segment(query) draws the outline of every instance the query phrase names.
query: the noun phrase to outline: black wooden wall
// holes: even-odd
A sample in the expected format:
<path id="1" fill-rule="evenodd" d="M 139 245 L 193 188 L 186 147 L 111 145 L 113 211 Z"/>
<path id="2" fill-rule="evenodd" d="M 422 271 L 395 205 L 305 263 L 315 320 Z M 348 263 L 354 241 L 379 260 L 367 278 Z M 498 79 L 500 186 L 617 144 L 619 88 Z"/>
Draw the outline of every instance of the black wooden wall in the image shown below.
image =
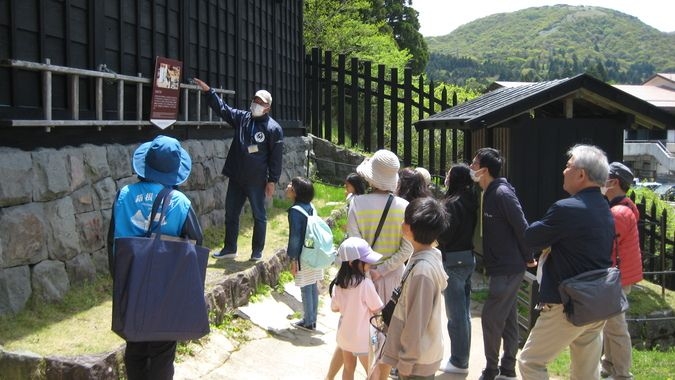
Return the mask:
<path id="1" fill-rule="evenodd" d="M 234 90 L 236 95 L 226 100 L 234 106 L 246 109 L 255 90 L 266 87 L 273 95 L 273 116 L 283 124 L 297 125 L 302 118 L 303 104 L 303 70 L 304 50 L 302 38 L 302 20 L 303 2 L 298 0 L 11 0 L 0 0 L 0 58 L 42 62 L 50 58 L 51 64 L 96 70 L 102 65 L 115 72 L 127 75 L 150 77 L 154 68 L 155 56 L 162 56 L 180 60 L 184 63 L 183 82 L 198 76 L 213 86 Z M 40 74 L 0 67 L 0 118 L 41 119 Z M 55 119 L 67 109 L 67 79 L 54 76 L 53 103 Z M 80 89 L 80 101 L 93 110 L 93 83 Z M 106 117 L 114 112 L 114 86 L 106 90 Z M 132 100 L 135 94 L 131 85 L 125 93 Z M 89 117 L 85 109 L 81 118 Z"/>

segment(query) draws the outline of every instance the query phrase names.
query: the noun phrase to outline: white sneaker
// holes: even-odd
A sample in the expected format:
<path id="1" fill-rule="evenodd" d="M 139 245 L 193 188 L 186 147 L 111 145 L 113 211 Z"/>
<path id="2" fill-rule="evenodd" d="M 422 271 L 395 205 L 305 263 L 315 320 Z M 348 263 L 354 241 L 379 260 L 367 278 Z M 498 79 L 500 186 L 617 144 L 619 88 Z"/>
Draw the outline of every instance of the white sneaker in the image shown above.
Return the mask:
<path id="1" fill-rule="evenodd" d="M 440 368 L 440 370 L 446 373 L 466 374 L 469 372 L 468 368 L 461 368 L 457 367 L 450 362 L 450 360 L 448 360 L 448 361 L 445 365 Z"/>

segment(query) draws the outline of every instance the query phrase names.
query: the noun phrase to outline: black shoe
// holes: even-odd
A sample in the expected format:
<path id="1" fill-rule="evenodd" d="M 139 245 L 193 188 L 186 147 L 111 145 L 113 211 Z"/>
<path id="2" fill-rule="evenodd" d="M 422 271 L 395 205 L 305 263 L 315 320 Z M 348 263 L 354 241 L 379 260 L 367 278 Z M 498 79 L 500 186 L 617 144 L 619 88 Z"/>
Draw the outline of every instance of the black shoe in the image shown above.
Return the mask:
<path id="1" fill-rule="evenodd" d="M 299 329 L 311 332 L 314 332 L 316 329 L 316 324 L 313 324 L 309 325 L 304 323 L 302 320 L 291 324 L 293 326 Z"/>
<path id="2" fill-rule="evenodd" d="M 399 379 L 399 373 L 397 368 L 391 368 L 389 377 L 392 379 Z"/>
<path id="3" fill-rule="evenodd" d="M 479 380 L 495 380 L 496 378 L 499 374 L 499 370 L 497 369 L 487 369 L 487 368 L 482 371 L 481 377 L 480 375 Z"/>
<path id="4" fill-rule="evenodd" d="M 515 369 L 508 369 L 501 367 L 500 367 L 499 371 L 499 375 L 494 379 L 499 380 L 518 380 L 517 376 L 516 375 Z"/>
<path id="5" fill-rule="evenodd" d="M 262 260 L 263 259 L 262 254 L 257 254 L 259 255 L 252 255 L 249 261 L 254 262 L 258 262 Z"/>
<path id="6" fill-rule="evenodd" d="M 234 259 L 237 257 L 237 253 L 235 252 L 228 252 L 223 249 L 223 250 L 220 251 L 212 254 L 212 257 L 218 259 Z"/>

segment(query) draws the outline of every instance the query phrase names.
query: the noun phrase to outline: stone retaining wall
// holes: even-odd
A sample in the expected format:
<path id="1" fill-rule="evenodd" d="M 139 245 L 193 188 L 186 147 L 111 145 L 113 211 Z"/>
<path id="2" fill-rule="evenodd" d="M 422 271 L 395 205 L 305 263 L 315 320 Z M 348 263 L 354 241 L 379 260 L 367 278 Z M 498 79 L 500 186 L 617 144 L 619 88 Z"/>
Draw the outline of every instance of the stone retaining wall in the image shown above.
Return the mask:
<path id="1" fill-rule="evenodd" d="M 14 314 L 22 310 L 31 296 L 38 300 L 50 302 L 60 301 L 71 286 L 94 278 L 96 273 L 108 273 L 106 240 L 112 205 L 117 191 L 125 185 L 137 181 L 130 164 L 133 154 L 138 145 L 87 145 L 57 149 L 40 149 L 30 152 L 0 146 L 0 244 L 0 316 Z M 203 229 L 224 224 L 224 200 L 228 180 L 220 174 L 232 139 L 224 140 L 189 140 L 182 143 L 191 155 L 193 164 L 190 178 L 179 188 L 191 199 Z M 305 137 L 285 138 L 283 171 L 274 196 L 283 197 L 285 186 L 293 176 L 306 175 L 308 153 L 311 149 L 312 139 Z"/>

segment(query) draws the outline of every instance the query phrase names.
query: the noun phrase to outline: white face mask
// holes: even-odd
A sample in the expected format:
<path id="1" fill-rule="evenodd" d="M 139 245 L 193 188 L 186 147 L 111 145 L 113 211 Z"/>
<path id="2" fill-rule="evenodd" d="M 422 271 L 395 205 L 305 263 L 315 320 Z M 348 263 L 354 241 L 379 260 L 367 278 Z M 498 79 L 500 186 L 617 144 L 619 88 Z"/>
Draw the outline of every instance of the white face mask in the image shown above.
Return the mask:
<path id="1" fill-rule="evenodd" d="M 482 175 L 477 175 L 477 171 L 472 169 L 470 169 L 470 175 L 471 179 L 475 182 L 479 182 Z M 481 170 L 480 168 L 479 170 Z"/>
<path id="2" fill-rule="evenodd" d="M 604 195 L 606 195 L 607 191 L 612 188 L 614 187 L 612 186 L 608 186 L 609 179 L 605 184 L 605 186 L 601 186 L 600 189 L 601 193 Z"/>
<path id="3" fill-rule="evenodd" d="M 253 117 L 259 117 L 263 115 L 264 113 L 265 107 L 257 103 L 253 102 L 252 102 L 250 106 L 250 110 L 252 114 Z"/>

